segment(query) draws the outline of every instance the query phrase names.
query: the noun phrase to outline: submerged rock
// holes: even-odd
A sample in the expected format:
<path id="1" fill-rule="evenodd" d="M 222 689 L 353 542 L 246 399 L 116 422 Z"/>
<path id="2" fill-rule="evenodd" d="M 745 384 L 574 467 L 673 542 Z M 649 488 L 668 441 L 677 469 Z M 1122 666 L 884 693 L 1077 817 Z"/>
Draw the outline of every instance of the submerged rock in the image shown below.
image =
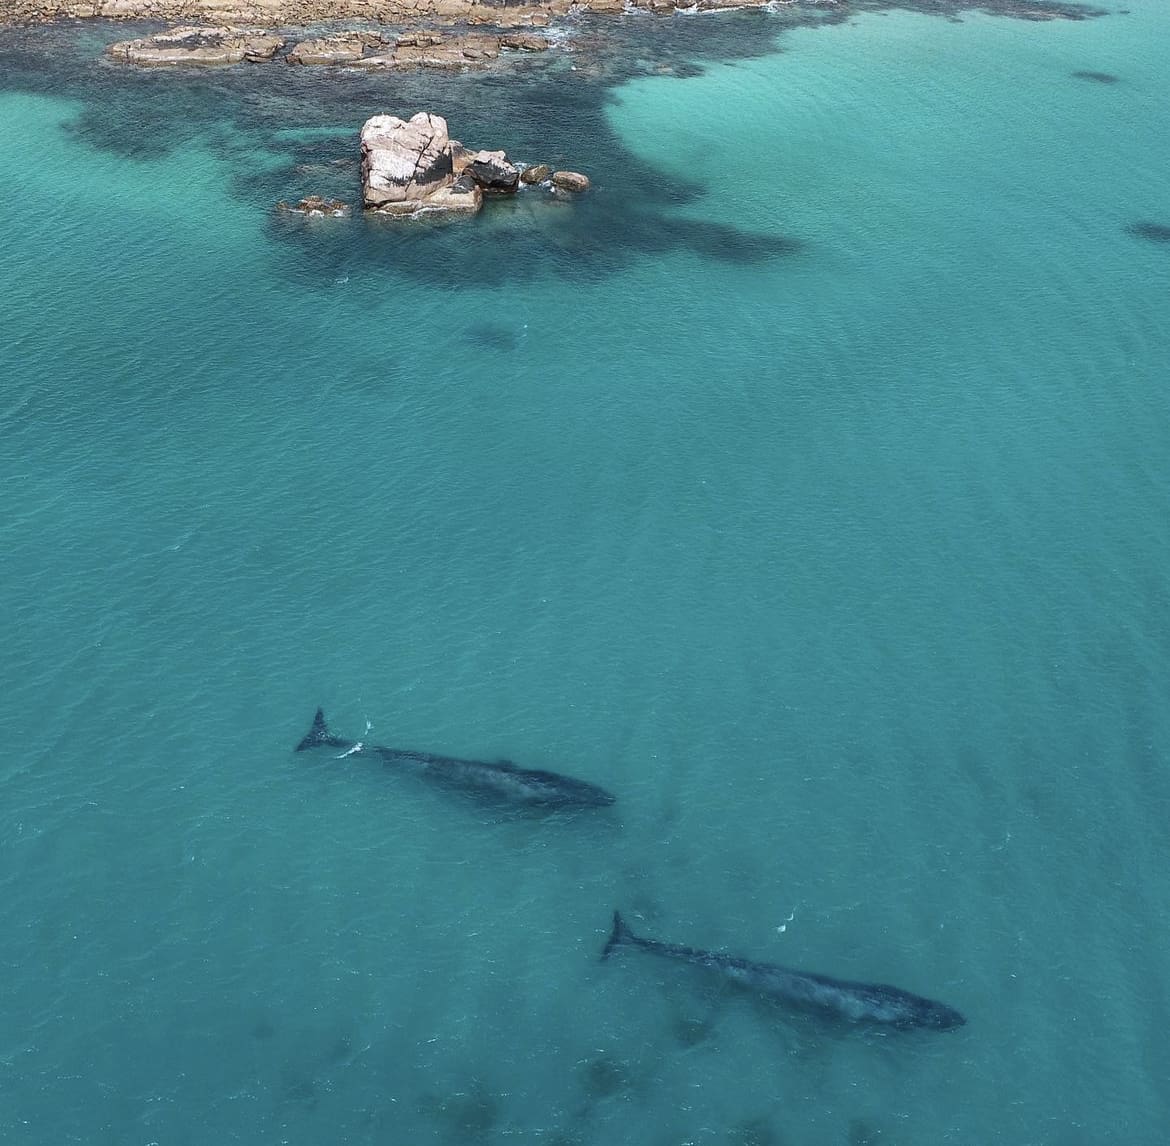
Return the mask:
<path id="1" fill-rule="evenodd" d="M 313 217 L 343 217 L 350 214 L 350 205 L 342 201 L 311 195 L 294 204 L 290 204 L 282 200 L 276 204 L 276 209 L 283 213 L 295 213 Z"/>

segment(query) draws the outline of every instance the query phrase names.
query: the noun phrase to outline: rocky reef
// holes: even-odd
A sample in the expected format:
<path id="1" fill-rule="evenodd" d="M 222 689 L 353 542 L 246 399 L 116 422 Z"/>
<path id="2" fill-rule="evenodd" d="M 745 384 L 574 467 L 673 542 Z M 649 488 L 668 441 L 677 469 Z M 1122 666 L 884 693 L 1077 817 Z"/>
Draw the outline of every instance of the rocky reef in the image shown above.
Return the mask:
<path id="1" fill-rule="evenodd" d="M 451 138 L 445 118 L 422 110 L 406 120 L 390 115 L 375 115 L 366 121 L 360 134 L 361 153 L 362 203 L 366 211 L 393 216 L 416 216 L 429 213 L 474 214 L 481 209 L 485 196 L 514 194 L 523 186 L 544 186 L 553 194 L 568 192 L 578 194 L 588 189 L 591 183 L 581 172 L 551 172 L 547 165 L 519 165 L 512 162 L 503 150 L 471 150 Z M 531 170 L 540 177 L 523 178 Z"/>
<path id="2" fill-rule="evenodd" d="M 1079 0 L 532 0 L 510 5 L 507 0 L 0 0 L 0 24 L 34 24 L 66 19 L 106 18 L 275 28 L 344 21 L 417 27 L 427 24 L 489 25 L 499 28 L 538 26 L 552 17 L 584 12 L 617 14 L 636 9 L 664 15 L 679 11 L 710 11 L 771 6 L 829 9 L 846 19 L 851 13 L 901 7 L 951 16 L 974 8 L 986 13 L 1030 20 L 1084 19 L 1105 13 Z"/>
<path id="3" fill-rule="evenodd" d="M 265 30 L 238 28 L 227 26 L 178 26 L 152 36 L 114 43 L 107 50 L 110 59 L 145 66 L 219 66 L 247 62 L 257 63 L 271 60 L 284 45 L 284 39 Z"/>
<path id="4" fill-rule="evenodd" d="M 434 30 L 409 31 L 395 36 L 372 30 L 350 30 L 304 39 L 292 39 L 260 28 L 229 25 L 198 26 L 182 25 L 145 37 L 114 43 L 107 48 L 107 55 L 114 61 L 142 66 L 216 66 L 277 61 L 300 66 L 344 66 L 382 69 L 419 67 L 457 69 L 488 67 L 499 59 L 502 51 L 537 52 L 549 49 L 549 39 L 535 32 L 501 29 L 494 32 L 478 31 L 452 34 Z"/>

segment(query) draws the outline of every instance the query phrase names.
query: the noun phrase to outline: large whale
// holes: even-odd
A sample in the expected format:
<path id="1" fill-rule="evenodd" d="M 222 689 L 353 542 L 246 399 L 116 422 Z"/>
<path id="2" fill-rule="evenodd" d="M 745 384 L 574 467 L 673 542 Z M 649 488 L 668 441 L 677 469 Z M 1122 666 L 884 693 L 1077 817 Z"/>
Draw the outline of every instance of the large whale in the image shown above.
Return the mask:
<path id="1" fill-rule="evenodd" d="M 945 1030 L 963 1026 L 966 1020 L 959 1012 L 946 1005 L 891 986 L 846 981 L 719 953 L 637 937 L 625 923 L 619 912 L 615 911 L 612 933 L 602 952 L 603 960 L 620 947 L 635 947 L 654 954 L 709 968 L 734 983 L 775 998 L 798 1009 L 853 1022 L 902 1029 L 922 1028 Z"/>
<path id="2" fill-rule="evenodd" d="M 328 729 L 323 711 L 318 707 L 311 729 L 295 748 L 297 752 L 321 746 L 341 749 L 347 755 L 363 754 L 377 757 L 386 764 L 415 770 L 446 786 L 492 796 L 517 805 L 556 807 L 583 806 L 596 807 L 614 804 L 616 797 L 596 785 L 549 771 L 524 769 L 507 760 L 492 763 L 441 756 L 425 752 L 372 745 L 335 736 Z"/>

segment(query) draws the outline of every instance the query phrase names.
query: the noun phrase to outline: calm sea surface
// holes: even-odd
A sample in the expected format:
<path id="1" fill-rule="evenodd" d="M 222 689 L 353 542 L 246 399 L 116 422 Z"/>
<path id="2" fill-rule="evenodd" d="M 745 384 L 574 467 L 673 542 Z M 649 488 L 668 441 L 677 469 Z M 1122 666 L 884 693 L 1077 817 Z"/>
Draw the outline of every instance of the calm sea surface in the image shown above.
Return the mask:
<path id="1" fill-rule="evenodd" d="M 1170 583 L 1170 245 L 1130 228 L 1170 222 L 1170 56 L 1160 0 L 1129 0 L 1129 10 L 1075 23 L 895 12 L 799 29 L 784 12 L 602 23 L 570 33 L 580 51 L 525 62 L 509 75 L 355 77 L 273 66 L 194 75 L 126 73 L 99 62 L 124 25 L 0 33 L 0 633 L 0 1139 L 15 1146 L 377 1143 L 760 1146 L 1163 1144 L 1170 1121 Z M 573 206 L 502 202 L 458 227 L 278 219 L 275 199 L 356 192 L 356 130 L 369 113 L 441 112 L 462 140 L 588 171 L 596 189 Z M 968 1025 L 941 1035 L 838 1029 L 725 989 L 699 972 L 634 952 L 598 962 L 615 906 L 640 933 L 848 978 L 895 984 L 960 1008 Z M 319 704 L 342 736 L 571 773 L 618 794 L 614 809 L 540 817 L 504 813 L 363 758 L 291 752 Z"/>

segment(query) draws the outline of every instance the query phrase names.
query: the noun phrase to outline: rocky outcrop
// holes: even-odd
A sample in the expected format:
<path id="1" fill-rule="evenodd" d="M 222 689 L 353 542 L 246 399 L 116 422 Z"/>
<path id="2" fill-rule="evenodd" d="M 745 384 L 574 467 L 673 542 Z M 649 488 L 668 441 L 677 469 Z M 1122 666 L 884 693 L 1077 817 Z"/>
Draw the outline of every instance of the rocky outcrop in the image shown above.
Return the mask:
<path id="1" fill-rule="evenodd" d="M 505 152 L 501 150 L 492 151 L 480 150 L 470 157 L 465 168 L 465 173 L 487 193 L 510 193 L 516 191 L 519 181 L 519 169 L 509 161 Z"/>
<path id="2" fill-rule="evenodd" d="M 440 203 L 432 202 L 438 193 L 450 189 L 455 182 L 451 145 L 446 122 L 442 117 L 420 111 L 408 120 L 389 115 L 378 115 L 367 120 L 361 131 L 363 202 L 364 208 L 395 214 L 411 214 Z"/>
<path id="3" fill-rule="evenodd" d="M 551 172 L 551 168 L 545 164 L 529 165 L 521 172 L 520 177 L 522 182 L 530 185 L 541 183 L 549 179 Z"/>
<path id="4" fill-rule="evenodd" d="M 152 36 L 111 44 L 106 51 L 112 59 L 141 66 L 220 66 L 244 62 L 259 63 L 271 60 L 284 45 L 283 37 L 261 31 L 222 26 L 202 27 L 180 26 Z"/>
<path id="5" fill-rule="evenodd" d="M 573 171 L 555 171 L 550 176 L 553 186 L 561 190 L 579 193 L 588 190 L 591 184 L 587 176 Z"/>
<path id="6" fill-rule="evenodd" d="M 432 113 L 418 112 L 407 121 L 387 114 L 368 118 L 361 131 L 363 205 L 368 212 L 394 216 L 410 216 L 430 212 L 476 213 L 481 208 L 485 194 L 515 194 L 522 182 L 521 169 L 501 150 L 472 151 L 450 137 L 445 119 Z M 568 171 L 551 174 L 555 186 L 581 191 L 590 185 L 586 176 Z M 549 176 L 547 164 L 524 169 L 524 182 L 531 185 Z M 541 178 L 527 175 L 531 171 Z"/>

